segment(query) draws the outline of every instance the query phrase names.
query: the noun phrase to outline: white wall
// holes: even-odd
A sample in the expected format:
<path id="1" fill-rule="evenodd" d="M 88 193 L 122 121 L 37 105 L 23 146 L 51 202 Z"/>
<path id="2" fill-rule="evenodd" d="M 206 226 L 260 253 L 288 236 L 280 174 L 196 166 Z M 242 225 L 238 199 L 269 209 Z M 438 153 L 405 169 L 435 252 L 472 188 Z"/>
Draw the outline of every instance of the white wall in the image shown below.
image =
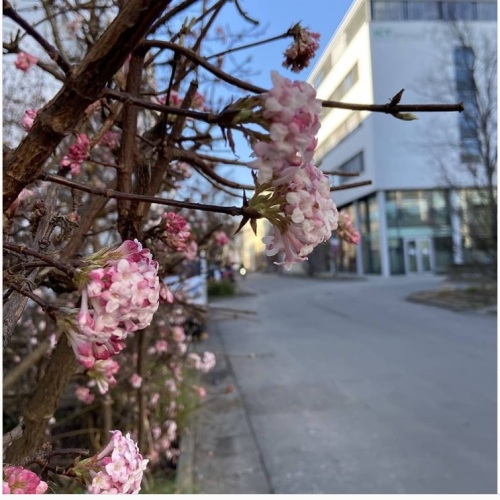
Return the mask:
<path id="1" fill-rule="evenodd" d="M 402 103 L 410 104 L 435 103 L 456 103 L 453 48 L 459 44 L 450 33 L 450 23 L 422 21 L 374 22 L 364 25 L 319 88 L 318 97 L 326 99 L 358 59 L 360 80 L 342 100 L 348 102 L 386 104 L 400 89 L 405 88 Z M 424 189 L 454 185 L 473 186 L 473 180 L 460 164 L 459 154 L 458 113 L 441 113 L 419 113 L 417 121 L 405 122 L 384 114 L 364 112 L 362 124 L 322 158 L 321 168 L 328 171 L 336 168 L 360 151 L 364 151 L 365 173 L 352 181 L 371 179 L 373 185 L 334 193 L 334 199 L 338 205 L 346 204 L 376 190 L 405 189 Z M 344 110 L 333 110 L 323 122 L 318 137 L 320 146 L 345 118 L 349 112 Z M 474 22 L 468 24 L 472 39 L 484 37 L 496 39 L 496 22 Z"/>

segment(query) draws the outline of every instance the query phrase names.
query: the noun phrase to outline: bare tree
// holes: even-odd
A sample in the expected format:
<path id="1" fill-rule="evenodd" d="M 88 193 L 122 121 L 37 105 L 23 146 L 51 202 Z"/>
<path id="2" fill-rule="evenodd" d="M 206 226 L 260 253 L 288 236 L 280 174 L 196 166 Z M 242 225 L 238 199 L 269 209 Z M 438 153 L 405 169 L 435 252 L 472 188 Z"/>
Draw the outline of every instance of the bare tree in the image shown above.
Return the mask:
<path id="1" fill-rule="evenodd" d="M 496 262 L 497 248 L 497 51 L 496 38 L 491 36 L 491 31 L 481 30 L 472 23 L 450 22 L 438 36 L 436 43 L 446 57 L 433 67 L 432 74 L 423 74 L 417 92 L 427 99 L 441 99 L 451 95 L 464 103 L 464 111 L 456 117 L 436 117 L 431 129 L 422 135 L 422 143 L 414 145 L 421 151 L 423 147 L 437 166 L 443 184 L 460 192 L 461 216 L 471 243 L 471 250 L 464 258 L 471 263 L 482 261 Z M 449 126 L 451 120 L 456 120 L 456 126 Z"/>

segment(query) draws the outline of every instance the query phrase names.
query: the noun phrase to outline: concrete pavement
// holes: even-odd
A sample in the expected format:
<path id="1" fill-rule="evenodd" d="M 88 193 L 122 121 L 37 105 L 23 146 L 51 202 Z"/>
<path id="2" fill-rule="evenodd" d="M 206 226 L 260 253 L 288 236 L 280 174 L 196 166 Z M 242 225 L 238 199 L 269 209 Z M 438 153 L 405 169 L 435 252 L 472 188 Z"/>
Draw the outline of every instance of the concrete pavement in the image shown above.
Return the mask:
<path id="1" fill-rule="evenodd" d="M 210 341 L 219 353 L 217 371 L 211 376 L 210 401 L 196 418 L 197 441 L 194 452 L 192 475 L 196 492 L 217 493 L 496 493 L 496 317 L 452 312 L 404 301 L 407 294 L 441 284 L 441 278 L 373 278 L 360 282 L 334 282 L 268 275 L 249 276 L 246 283 L 257 295 L 216 303 L 233 308 L 255 309 L 259 315 L 252 321 L 214 318 Z M 233 393 L 225 393 L 228 384 L 235 385 Z M 209 350 L 211 346 L 204 343 L 200 348 Z"/>

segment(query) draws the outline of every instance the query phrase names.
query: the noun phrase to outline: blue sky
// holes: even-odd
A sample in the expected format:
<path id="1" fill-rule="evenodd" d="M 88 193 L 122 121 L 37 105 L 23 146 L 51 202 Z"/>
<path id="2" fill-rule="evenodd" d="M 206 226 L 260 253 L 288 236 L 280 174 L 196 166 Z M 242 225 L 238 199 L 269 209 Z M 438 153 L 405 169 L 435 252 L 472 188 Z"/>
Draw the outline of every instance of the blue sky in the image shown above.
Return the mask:
<path id="1" fill-rule="evenodd" d="M 283 53 L 286 48 L 291 42 L 290 38 L 281 40 L 259 47 L 249 49 L 248 53 L 252 54 L 255 64 L 262 74 L 252 79 L 253 83 L 266 87 L 270 87 L 270 72 L 274 69 L 293 80 L 299 79 L 305 80 L 308 76 L 313 65 L 328 43 L 353 0 L 334 0 L 329 2 L 322 0 L 241 0 L 241 5 L 249 15 L 261 21 L 261 27 L 268 27 L 266 33 L 268 37 L 280 34 L 298 22 L 316 32 L 321 33 L 320 48 L 311 65 L 300 73 L 293 73 L 282 67 Z M 229 24 L 234 32 L 242 23 L 241 18 L 237 15 L 234 5 L 228 5 L 223 13 L 224 25 Z"/>
<path id="2" fill-rule="evenodd" d="M 282 66 L 284 50 L 291 44 L 291 37 L 235 53 L 239 59 L 251 55 L 252 59 L 251 67 L 256 71 L 248 81 L 265 88 L 269 88 L 271 84 L 270 74 L 273 69 L 292 80 L 306 80 L 315 63 L 327 45 L 347 11 L 353 0 L 334 0 L 329 2 L 322 0 L 240 0 L 240 4 L 249 16 L 260 21 L 260 29 L 266 32 L 261 38 L 245 40 L 246 43 L 282 34 L 297 22 L 301 22 L 302 26 L 307 27 L 312 31 L 320 33 L 320 47 L 314 59 L 308 68 L 299 73 L 293 73 L 287 70 Z M 224 7 L 217 24 L 222 26 L 225 30 L 229 29 L 233 33 L 237 33 L 241 28 L 250 29 L 251 25 L 243 21 L 237 12 L 234 4 L 230 3 Z M 244 172 L 239 169 L 230 169 L 231 173 L 225 171 L 227 175 L 238 181 L 251 184 L 250 170 Z M 243 161 L 249 161 L 248 156 L 251 151 L 244 140 L 235 136 L 237 147 L 237 151 Z"/>

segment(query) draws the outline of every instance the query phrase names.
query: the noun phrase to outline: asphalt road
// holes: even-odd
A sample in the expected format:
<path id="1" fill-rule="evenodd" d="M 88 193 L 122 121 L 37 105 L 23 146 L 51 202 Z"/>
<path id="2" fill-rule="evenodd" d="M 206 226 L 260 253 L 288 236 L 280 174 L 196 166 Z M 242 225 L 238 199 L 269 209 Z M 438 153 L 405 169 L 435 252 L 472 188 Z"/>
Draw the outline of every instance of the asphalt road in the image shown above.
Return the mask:
<path id="1" fill-rule="evenodd" d="M 497 493 L 497 377 L 496 316 L 456 312 L 404 301 L 409 293 L 437 286 L 441 280 L 434 277 L 371 278 L 366 281 L 339 282 L 267 275 L 249 275 L 245 284 L 255 295 L 231 300 L 230 307 L 256 310 L 258 316 L 252 321 L 219 321 L 217 325 L 223 348 L 228 356 L 271 491 L 280 493 Z"/>

